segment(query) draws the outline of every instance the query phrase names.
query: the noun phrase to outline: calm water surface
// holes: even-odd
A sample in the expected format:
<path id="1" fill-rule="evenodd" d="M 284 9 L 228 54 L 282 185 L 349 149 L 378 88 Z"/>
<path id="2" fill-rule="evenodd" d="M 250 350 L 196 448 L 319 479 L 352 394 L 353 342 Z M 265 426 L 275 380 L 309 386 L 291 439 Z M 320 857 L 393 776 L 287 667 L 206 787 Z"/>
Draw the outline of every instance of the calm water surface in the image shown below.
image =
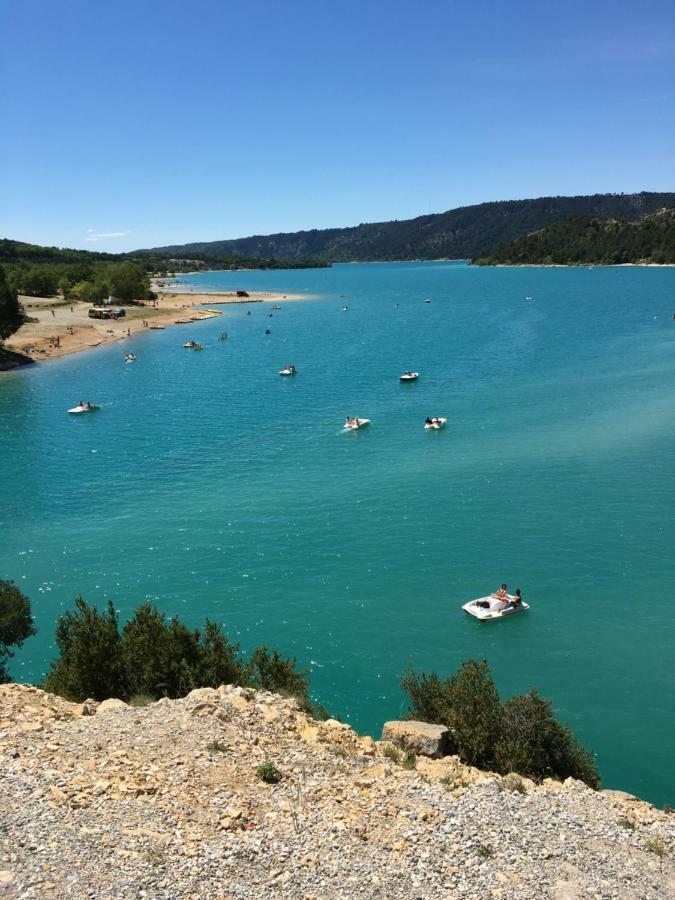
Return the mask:
<path id="1" fill-rule="evenodd" d="M 658 803 L 675 802 L 675 681 L 673 670 L 675 555 L 675 269 L 474 269 L 460 264 L 337 265 L 329 270 L 206 274 L 189 279 L 201 289 L 267 289 L 318 295 L 317 299 L 287 303 L 269 319 L 269 305 L 227 308 L 218 320 L 136 336 L 127 342 L 3 377 L 0 381 L 0 577 L 13 578 L 31 598 L 39 631 L 12 663 L 17 679 L 38 679 L 52 657 L 54 621 L 79 593 L 99 605 L 111 597 L 124 619 L 146 596 L 195 627 L 207 616 L 221 620 L 246 651 L 266 641 L 310 667 L 314 696 L 359 729 L 377 735 L 383 721 L 406 712 L 398 681 L 407 665 L 448 674 L 466 657 L 488 657 L 503 696 L 537 686 L 597 756 L 606 786 L 623 788 Z M 461 613 L 460 604 L 490 591 L 502 580 L 522 589 L 533 610 L 518 620 L 481 624 Z M 64 412 L 82 397 L 102 403 L 102 412 L 78 420 Z M 368 416 L 374 425 L 361 433 L 341 433 L 346 415 Z M 445 432 L 425 433 L 426 415 L 448 416 Z M 401 385 L 397 376 L 408 367 L 421 371 L 418 383 Z M 294 379 L 279 378 L 277 370 L 292 361 L 300 372 Z M 181 349 L 188 336 L 206 345 L 200 355 Z M 128 348 L 139 356 L 132 366 L 121 361 Z"/>

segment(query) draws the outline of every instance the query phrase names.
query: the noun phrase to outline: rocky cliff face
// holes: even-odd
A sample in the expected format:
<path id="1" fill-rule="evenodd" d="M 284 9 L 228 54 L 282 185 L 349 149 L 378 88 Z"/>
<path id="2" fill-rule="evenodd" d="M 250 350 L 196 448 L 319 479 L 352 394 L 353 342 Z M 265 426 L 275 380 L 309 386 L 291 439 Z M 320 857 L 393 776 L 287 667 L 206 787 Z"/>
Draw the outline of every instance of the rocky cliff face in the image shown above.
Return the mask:
<path id="1" fill-rule="evenodd" d="M 510 775 L 505 779 L 464 766 L 454 756 L 435 759 L 399 755 L 391 744 L 362 737 L 337 721 L 318 723 L 301 713 L 294 702 L 271 694 L 228 687 L 193 691 L 187 698 L 132 709 L 119 701 L 74 705 L 27 685 L 0 686 L 0 896 L 4 898 L 305 898 L 543 898 L 675 898 L 675 816 L 617 792 L 595 793 L 579 782 L 534 784 Z M 271 762 L 281 775 L 278 783 L 266 783 L 257 769 Z"/>

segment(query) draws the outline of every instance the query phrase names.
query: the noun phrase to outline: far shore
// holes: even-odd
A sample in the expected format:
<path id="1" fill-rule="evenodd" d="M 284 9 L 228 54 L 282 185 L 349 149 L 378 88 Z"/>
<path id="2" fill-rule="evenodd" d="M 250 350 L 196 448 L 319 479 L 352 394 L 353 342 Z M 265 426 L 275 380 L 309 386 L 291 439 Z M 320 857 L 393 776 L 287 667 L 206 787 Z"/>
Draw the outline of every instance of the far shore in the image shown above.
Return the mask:
<path id="1" fill-rule="evenodd" d="M 496 263 L 487 265 L 476 265 L 475 268 L 568 268 L 573 269 L 635 267 L 646 268 L 650 267 L 661 268 L 670 268 L 675 267 L 675 263 L 667 263 L 663 264 L 651 263 L 626 263 L 618 264 L 596 263 L 560 264 L 514 263 Z"/>
<path id="2" fill-rule="evenodd" d="M 128 353 L 134 349 L 132 339 L 136 333 L 186 324 L 196 325 L 201 321 L 223 315 L 219 309 L 195 309 L 197 305 L 209 304 L 215 306 L 244 303 L 284 302 L 309 299 L 309 295 L 296 295 L 266 292 L 251 292 L 248 297 L 237 297 L 235 292 L 204 292 L 194 293 L 162 291 L 155 301 L 147 301 L 142 305 L 125 306 L 126 315 L 122 318 L 101 320 L 89 318 L 88 313 L 93 304 L 86 301 L 65 301 L 59 297 L 38 297 L 20 296 L 20 301 L 29 320 L 3 343 L 7 350 L 24 355 L 35 362 L 58 358 L 120 341 L 130 342 L 123 350 Z"/>

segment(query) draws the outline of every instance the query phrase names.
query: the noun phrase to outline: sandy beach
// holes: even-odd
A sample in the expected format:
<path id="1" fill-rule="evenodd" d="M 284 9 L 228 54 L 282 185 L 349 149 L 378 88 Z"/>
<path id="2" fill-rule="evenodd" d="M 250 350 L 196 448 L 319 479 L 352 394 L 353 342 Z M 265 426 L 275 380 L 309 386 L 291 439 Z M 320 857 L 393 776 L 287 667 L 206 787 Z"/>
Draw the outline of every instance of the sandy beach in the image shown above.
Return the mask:
<path id="1" fill-rule="evenodd" d="M 235 293 L 192 293 L 161 291 L 156 301 L 148 301 L 143 305 L 124 307 L 127 315 L 120 319 L 91 319 L 87 314 L 92 305 L 88 302 L 64 302 L 60 298 L 20 297 L 20 301 L 29 320 L 5 342 L 6 349 L 27 355 L 36 362 L 60 357 L 119 341 L 129 341 L 136 333 L 161 326 L 165 328 L 186 323 L 176 320 L 186 320 L 192 325 L 221 314 L 217 309 L 207 310 L 193 308 L 207 303 L 214 306 L 232 303 L 286 302 L 292 300 L 307 299 L 306 295 L 286 295 L 275 293 L 252 293 L 246 298 L 237 297 Z M 133 350 L 132 342 L 126 349 Z"/>

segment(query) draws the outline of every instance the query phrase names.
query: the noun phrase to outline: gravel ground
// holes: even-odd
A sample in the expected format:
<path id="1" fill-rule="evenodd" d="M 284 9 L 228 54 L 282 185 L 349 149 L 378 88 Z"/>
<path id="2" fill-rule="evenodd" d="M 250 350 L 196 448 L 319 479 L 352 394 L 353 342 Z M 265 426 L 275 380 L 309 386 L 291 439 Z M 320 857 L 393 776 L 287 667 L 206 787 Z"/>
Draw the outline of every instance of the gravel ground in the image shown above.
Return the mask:
<path id="1" fill-rule="evenodd" d="M 506 779 L 462 765 L 454 756 L 435 761 L 418 757 L 417 769 L 408 770 L 383 754 L 387 745 L 361 737 L 339 722 L 316 723 L 300 712 L 294 702 L 271 694 L 227 687 L 195 691 L 186 698 L 132 709 L 116 701 L 76 706 L 26 685 L 0 686 L 0 898 L 302 898 L 308 900 L 331 898 L 477 898 L 662 900 L 675 897 L 675 816 L 617 792 L 595 792 L 578 782 L 533 784 L 509 775 Z M 275 764 L 281 776 L 278 783 L 265 783 L 255 770 L 266 761 Z"/>

